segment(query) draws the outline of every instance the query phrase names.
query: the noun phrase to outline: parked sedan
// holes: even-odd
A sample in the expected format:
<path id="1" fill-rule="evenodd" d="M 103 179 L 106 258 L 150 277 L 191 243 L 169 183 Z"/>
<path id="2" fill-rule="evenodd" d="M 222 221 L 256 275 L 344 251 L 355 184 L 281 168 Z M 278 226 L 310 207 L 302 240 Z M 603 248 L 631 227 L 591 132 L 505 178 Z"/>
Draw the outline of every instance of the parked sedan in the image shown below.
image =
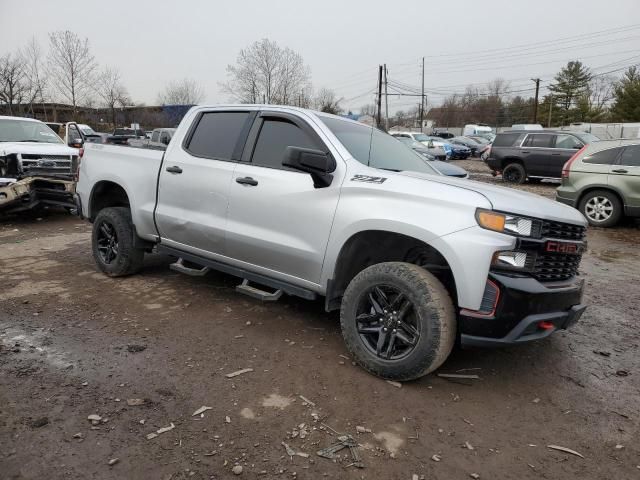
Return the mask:
<path id="1" fill-rule="evenodd" d="M 612 227 L 624 216 L 640 217 L 640 140 L 609 140 L 592 143 L 587 145 L 573 155 L 565 164 L 562 170 L 562 183 L 556 193 L 556 200 L 579 209 L 591 225 L 602 227 Z"/>
<path id="2" fill-rule="evenodd" d="M 466 136 L 459 136 L 453 138 L 449 140 L 452 144 L 457 145 L 462 145 L 468 147 L 471 151 L 471 156 L 481 156 L 482 152 L 486 149 L 489 143 L 486 139 L 483 141 L 473 138 Z"/>
<path id="3" fill-rule="evenodd" d="M 419 154 L 427 161 L 429 166 L 430 166 L 439 173 L 446 176 L 451 176 L 461 178 L 468 178 L 469 175 L 467 171 L 457 166 L 437 159 L 432 153 L 429 148 L 425 147 L 422 143 L 405 137 L 395 137 L 400 141 Z"/>
<path id="4" fill-rule="evenodd" d="M 471 149 L 464 145 L 451 142 L 451 139 L 446 140 L 439 137 L 429 136 L 428 139 L 434 142 L 434 144 L 442 145 L 447 153 L 447 157 L 453 159 L 466 159 L 472 155 Z"/>

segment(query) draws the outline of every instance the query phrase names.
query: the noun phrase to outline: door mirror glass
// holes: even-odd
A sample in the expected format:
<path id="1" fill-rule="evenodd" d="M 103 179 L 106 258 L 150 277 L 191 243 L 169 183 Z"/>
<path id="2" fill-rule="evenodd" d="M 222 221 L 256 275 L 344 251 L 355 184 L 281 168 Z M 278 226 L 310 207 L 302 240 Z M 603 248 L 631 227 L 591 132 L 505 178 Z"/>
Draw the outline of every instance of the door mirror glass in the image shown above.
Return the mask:
<path id="1" fill-rule="evenodd" d="M 327 187 L 331 184 L 333 177 L 331 174 L 336 168 L 336 162 L 333 156 L 328 153 L 313 149 L 289 146 L 285 150 L 284 157 L 282 165 L 299 171 L 309 173 L 312 177 L 314 181 L 314 186 L 317 188 Z"/>

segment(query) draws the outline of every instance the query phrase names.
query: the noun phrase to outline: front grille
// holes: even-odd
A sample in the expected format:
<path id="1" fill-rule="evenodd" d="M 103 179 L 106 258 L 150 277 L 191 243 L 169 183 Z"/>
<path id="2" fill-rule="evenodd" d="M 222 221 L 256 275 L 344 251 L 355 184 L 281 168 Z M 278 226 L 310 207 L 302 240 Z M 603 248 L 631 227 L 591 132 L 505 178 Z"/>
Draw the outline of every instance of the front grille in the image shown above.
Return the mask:
<path id="1" fill-rule="evenodd" d="M 24 173 L 39 174 L 54 173 L 71 174 L 75 173 L 77 166 L 77 156 L 51 155 L 29 154 L 22 154 L 21 159 L 22 169 Z"/>
<path id="2" fill-rule="evenodd" d="M 578 270 L 581 259 L 581 255 L 548 253 L 538 254 L 536 258 L 532 273 L 533 276 L 540 281 L 557 281 L 566 280 L 578 274 Z"/>
<path id="3" fill-rule="evenodd" d="M 541 233 L 542 238 L 556 239 L 582 241 L 586 234 L 586 228 L 583 226 L 575 225 L 564 223 L 545 220 L 542 222 Z"/>

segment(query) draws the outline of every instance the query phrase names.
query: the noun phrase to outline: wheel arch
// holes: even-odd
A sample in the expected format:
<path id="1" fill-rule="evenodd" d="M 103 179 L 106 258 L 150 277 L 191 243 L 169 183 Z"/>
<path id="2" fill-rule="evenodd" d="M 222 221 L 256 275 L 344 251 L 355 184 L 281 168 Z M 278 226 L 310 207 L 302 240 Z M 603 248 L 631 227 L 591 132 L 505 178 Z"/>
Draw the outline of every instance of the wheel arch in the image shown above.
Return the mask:
<path id="1" fill-rule="evenodd" d="M 90 193 L 88 209 L 88 217 L 92 222 L 100 210 L 109 207 L 131 207 L 130 196 L 124 187 L 118 183 L 108 180 L 103 180 L 95 183 Z"/>
<path id="2" fill-rule="evenodd" d="M 327 282 L 325 305 L 326 311 L 339 310 L 342 297 L 349 283 L 356 275 L 369 266 L 380 263 L 397 261 L 411 263 L 421 266 L 436 276 L 444 285 L 456 305 L 458 295 L 454 272 L 450 263 L 442 253 L 426 241 L 413 236 L 388 230 L 368 229 L 353 233 L 342 245 L 337 255 L 331 275 Z"/>
<path id="3" fill-rule="evenodd" d="M 607 184 L 590 185 L 582 190 L 579 194 L 576 203 L 579 206 L 582 201 L 587 194 L 594 191 L 598 190 L 602 190 L 607 191 L 613 193 L 617 197 L 621 204 L 624 210 L 625 204 L 624 197 L 618 189 Z"/>

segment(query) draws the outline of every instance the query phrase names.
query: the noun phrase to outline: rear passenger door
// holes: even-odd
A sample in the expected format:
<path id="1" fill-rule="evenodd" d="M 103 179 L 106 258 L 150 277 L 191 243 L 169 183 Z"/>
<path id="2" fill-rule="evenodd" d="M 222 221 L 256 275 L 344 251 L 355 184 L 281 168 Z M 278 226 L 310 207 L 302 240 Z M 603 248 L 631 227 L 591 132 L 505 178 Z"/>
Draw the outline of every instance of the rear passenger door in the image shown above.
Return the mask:
<path id="1" fill-rule="evenodd" d="M 544 177 L 555 176 L 560 177 L 561 167 L 558 171 L 557 175 L 553 175 L 554 169 L 552 168 L 553 162 L 553 144 L 554 134 L 528 134 L 522 146 L 521 152 L 524 165 L 528 176 L 539 176 Z"/>
<path id="2" fill-rule="evenodd" d="M 618 158 L 617 164 L 611 166 L 609 177 L 609 184 L 623 195 L 623 202 L 627 208 L 627 212 L 636 215 L 640 215 L 640 145 L 627 145 L 623 150 L 621 154 Z"/>
<path id="3" fill-rule="evenodd" d="M 225 254 L 225 230 L 230 186 L 237 161 L 241 158 L 243 147 L 255 112 L 238 110 L 230 111 L 214 111 L 198 112 L 182 145 L 173 145 L 167 151 L 160 171 L 155 219 L 163 243 L 199 255 L 211 257 Z"/>
<path id="4" fill-rule="evenodd" d="M 290 146 L 330 151 L 327 145 L 307 122 L 299 117 L 284 113 L 262 112 L 253 125 L 243 156 L 243 161 L 238 164 L 231 183 L 227 230 L 227 254 L 238 266 L 294 283 L 299 279 L 316 284 L 320 281 L 323 260 L 339 196 L 343 166 L 338 165 L 331 186 L 316 189 L 310 174 L 292 170 L 282 165 L 285 149 Z"/>

